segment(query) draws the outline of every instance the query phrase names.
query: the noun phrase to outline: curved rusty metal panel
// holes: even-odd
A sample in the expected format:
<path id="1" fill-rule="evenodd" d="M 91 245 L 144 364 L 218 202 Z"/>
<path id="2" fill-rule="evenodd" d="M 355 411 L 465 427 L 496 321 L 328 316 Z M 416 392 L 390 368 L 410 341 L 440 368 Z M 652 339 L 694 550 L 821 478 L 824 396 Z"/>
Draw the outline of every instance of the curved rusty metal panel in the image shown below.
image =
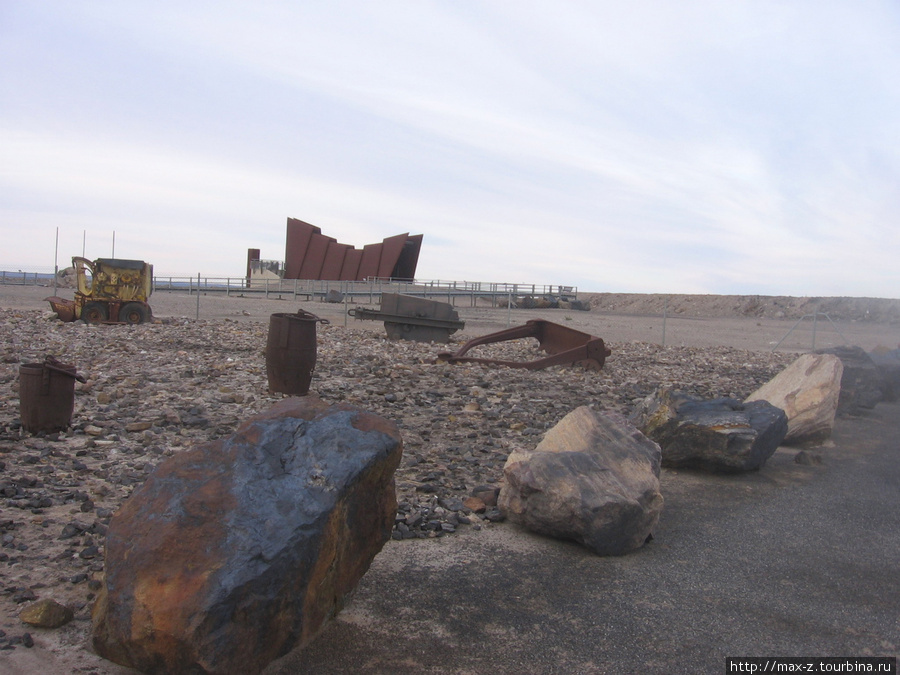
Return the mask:
<path id="1" fill-rule="evenodd" d="M 353 247 L 333 241 L 329 243 L 324 258 L 324 260 L 320 274 L 320 278 L 326 280 L 338 280 L 340 279 L 344 261 L 347 251 Z"/>
<path id="2" fill-rule="evenodd" d="M 285 279 L 302 278 L 300 274 L 310 241 L 313 235 L 321 233 L 321 229 L 298 219 L 288 218 L 287 223 L 285 260 Z"/>
<path id="3" fill-rule="evenodd" d="M 365 245 L 361 250 L 347 244 L 339 244 L 336 239 L 322 234 L 320 228 L 295 218 L 288 218 L 285 255 L 285 279 L 343 280 L 363 280 L 369 277 L 389 277 L 407 279 L 414 279 L 423 235 L 402 234 L 389 237 L 378 243 Z"/>
<path id="4" fill-rule="evenodd" d="M 392 277 L 398 260 L 408 237 L 408 233 L 405 233 L 384 239 L 383 244 L 383 249 L 378 269 L 377 276 L 384 278 Z"/>
<path id="5" fill-rule="evenodd" d="M 359 279 L 358 274 L 363 254 L 361 249 L 351 248 L 347 251 L 341 273 L 340 280 L 354 281 Z"/>
<path id="6" fill-rule="evenodd" d="M 374 277 L 378 276 L 379 265 L 382 253 L 383 244 L 368 244 L 363 247 L 363 252 L 358 275 L 359 280 L 363 280 L 369 277 Z"/>

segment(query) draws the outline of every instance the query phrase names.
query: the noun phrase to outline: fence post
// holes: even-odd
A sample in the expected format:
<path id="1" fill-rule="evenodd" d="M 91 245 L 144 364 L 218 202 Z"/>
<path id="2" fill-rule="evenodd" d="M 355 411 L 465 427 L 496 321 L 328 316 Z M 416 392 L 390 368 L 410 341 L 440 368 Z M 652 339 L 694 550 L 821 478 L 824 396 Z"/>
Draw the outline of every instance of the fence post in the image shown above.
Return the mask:
<path id="1" fill-rule="evenodd" d="M 815 352 L 816 333 L 817 329 L 818 307 L 816 307 L 816 311 L 813 316 L 812 341 L 811 350 Z"/>
<path id="2" fill-rule="evenodd" d="M 666 343 L 666 325 L 669 299 L 667 295 L 664 305 L 664 310 L 662 328 L 662 344 L 661 346 L 665 347 Z"/>
<path id="3" fill-rule="evenodd" d="M 196 315 L 196 319 L 199 320 L 200 298 L 200 273 L 198 273 L 197 278 L 198 282 L 197 289 L 197 296 Z"/>

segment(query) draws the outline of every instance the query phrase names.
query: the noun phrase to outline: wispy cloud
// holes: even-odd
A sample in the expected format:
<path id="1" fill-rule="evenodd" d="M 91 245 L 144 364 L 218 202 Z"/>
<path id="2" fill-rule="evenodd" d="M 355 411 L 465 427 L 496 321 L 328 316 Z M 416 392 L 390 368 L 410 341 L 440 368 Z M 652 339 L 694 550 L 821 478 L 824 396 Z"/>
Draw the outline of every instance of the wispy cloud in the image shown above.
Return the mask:
<path id="1" fill-rule="evenodd" d="M 152 259 L 158 271 L 241 274 L 247 247 L 262 248 L 264 257 L 282 257 L 286 216 L 304 218 L 344 242 L 362 245 L 404 231 L 425 234 L 419 277 L 572 284 L 588 290 L 896 296 L 900 163 L 900 12 L 895 4 L 873 0 L 856 3 L 752 2 L 491 4 L 354 2 L 291 6 L 283 3 L 21 3 L 0 8 L 0 88 L 0 229 L 35 232 L 1 256 L 19 264 L 44 264 L 54 229 L 60 227 L 66 253 L 80 254 L 83 234 L 101 242 L 115 228 L 118 254 Z"/>

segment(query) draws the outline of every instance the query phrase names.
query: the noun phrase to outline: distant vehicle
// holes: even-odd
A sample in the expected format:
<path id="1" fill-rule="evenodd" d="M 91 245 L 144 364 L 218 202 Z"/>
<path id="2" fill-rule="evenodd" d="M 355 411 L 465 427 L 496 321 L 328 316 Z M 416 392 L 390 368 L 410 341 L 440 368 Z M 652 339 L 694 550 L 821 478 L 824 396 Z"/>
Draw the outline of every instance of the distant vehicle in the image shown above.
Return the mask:
<path id="1" fill-rule="evenodd" d="M 116 323 L 139 324 L 152 320 L 152 311 L 147 301 L 152 292 L 153 266 L 140 260 L 102 258 L 92 261 L 82 257 L 73 257 L 72 262 L 76 272 L 76 288 L 74 301 L 54 296 L 46 298 L 62 321 L 73 321 L 81 319 L 88 323 Z M 90 281 L 86 272 L 90 271 Z"/>

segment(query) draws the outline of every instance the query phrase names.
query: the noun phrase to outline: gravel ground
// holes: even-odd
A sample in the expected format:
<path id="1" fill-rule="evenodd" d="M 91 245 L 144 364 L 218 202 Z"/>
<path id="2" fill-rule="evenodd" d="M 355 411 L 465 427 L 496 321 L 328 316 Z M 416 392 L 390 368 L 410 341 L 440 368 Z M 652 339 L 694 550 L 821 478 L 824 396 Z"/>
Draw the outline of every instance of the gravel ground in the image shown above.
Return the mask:
<path id="1" fill-rule="evenodd" d="M 47 289 L 0 288 L 0 630 L 0 654 L 24 651 L 31 636 L 16 614 L 33 599 L 50 597 L 75 609 L 76 621 L 52 634 L 38 631 L 37 647 L 90 672 L 124 672 L 84 651 L 91 603 L 102 579 L 104 533 L 111 514 L 160 461 L 184 448 L 231 433 L 242 420 L 278 400 L 267 392 L 264 351 L 269 313 L 290 310 L 285 301 L 201 296 L 202 320 L 193 319 L 197 298 L 173 294 L 154 296 L 155 324 L 136 326 L 90 326 L 57 322 L 39 302 Z M 744 397 L 794 359 L 800 346 L 773 352 L 770 347 L 792 322 L 775 320 L 765 326 L 759 318 L 673 319 L 667 326 L 667 347 L 660 346 L 659 317 L 554 310 L 541 313 L 483 308 L 459 308 L 468 325 L 449 347 L 454 348 L 467 338 L 540 316 L 604 337 L 613 352 L 602 372 L 556 367 L 537 372 L 477 365 L 448 365 L 434 360 L 447 346 L 387 340 L 376 322 L 345 322 L 341 306 L 302 303 L 303 307 L 333 322 L 319 327 L 318 361 L 310 393 L 325 400 L 349 402 L 398 422 L 404 441 L 404 458 L 396 476 L 400 501 L 394 539 L 435 539 L 499 526 L 502 519 L 491 503 L 510 448 L 536 445 L 544 432 L 580 404 L 629 413 L 635 402 L 661 386 L 674 386 L 704 397 L 723 396 Z M 38 361 L 48 354 L 75 365 L 88 381 L 77 385 L 72 429 L 64 433 L 38 437 L 23 433 L 18 420 L 18 365 Z M 893 324 L 849 322 L 819 334 L 820 341 L 851 336 L 865 347 L 897 343 Z M 535 340 L 498 345 L 481 353 L 519 360 L 536 358 Z M 755 348 L 737 348 L 714 342 L 752 343 Z M 462 503 L 476 493 L 485 507 L 475 502 Z"/>

